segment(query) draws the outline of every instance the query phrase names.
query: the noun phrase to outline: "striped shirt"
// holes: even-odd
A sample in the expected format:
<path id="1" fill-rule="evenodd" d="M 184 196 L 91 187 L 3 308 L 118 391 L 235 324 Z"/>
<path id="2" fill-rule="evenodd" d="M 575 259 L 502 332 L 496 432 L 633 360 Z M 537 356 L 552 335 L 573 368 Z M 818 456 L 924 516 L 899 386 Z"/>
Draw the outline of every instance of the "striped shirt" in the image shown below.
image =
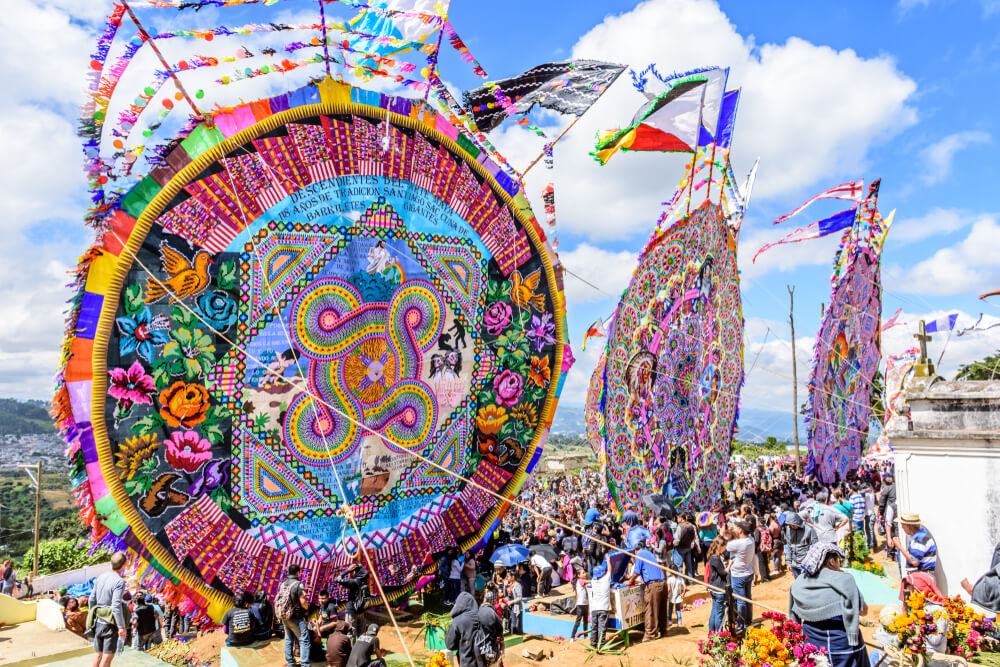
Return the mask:
<path id="1" fill-rule="evenodd" d="M 911 566 L 908 567 L 909 570 L 934 571 L 937 561 L 937 550 L 936 543 L 933 537 L 926 528 L 921 527 L 921 529 L 908 538 L 907 550 L 913 558 L 919 561 L 919 565 L 915 568 Z"/>
<path id="2" fill-rule="evenodd" d="M 863 522 L 865 517 L 865 498 L 861 493 L 855 492 L 850 496 L 849 501 L 853 506 L 852 520 L 857 523 Z"/>

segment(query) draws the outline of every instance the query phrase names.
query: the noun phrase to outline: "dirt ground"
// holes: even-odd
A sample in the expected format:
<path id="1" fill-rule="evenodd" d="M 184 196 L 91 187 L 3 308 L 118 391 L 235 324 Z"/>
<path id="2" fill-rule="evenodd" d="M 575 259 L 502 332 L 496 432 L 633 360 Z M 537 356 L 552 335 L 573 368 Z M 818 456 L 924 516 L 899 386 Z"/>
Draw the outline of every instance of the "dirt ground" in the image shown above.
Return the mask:
<path id="1" fill-rule="evenodd" d="M 504 662 L 506 666 L 547 665 L 554 667 L 580 667 L 586 662 L 589 667 L 666 664 L 678 666 L 697 665 L 699 660 L 698 643 L 708 636 L 707 624 L 711 607 L 710 597 L 704 592 L 691 592 L 685 599 L 686 605 L 682 612 L 683 627 L 672 627 L 667 637 L 643 643 L 641 629 L 630 633 L 631 644 L 622 655 L 594 655 L 586 648 L 587 642 L 533 636 L 525 637 L 525 642 L 508 647 Z M 432 653 L 426 649 L 421 633 L 421 607 L 414 605 L 409 612 L 394 611 L 403 639 L 416 667 L 423 667 Z M 754 605 L 754 619 L 760 621 L 765 606 L 783 612 L 787 612 L 788 592 L 793 578 L 788 573 L 753 587 L 752 596 L 760 605 Z M 224 635 L 219 631 L 202 636 L 171 651 L 174 655 L 196 657 L 198 665 L 204 665 L 211 659 L 213 665 L 218 665 L 220 648 L 224 643 Z M 372 619 L 382 623 L 380 638 L 383 647 L 396 654 L 390 665 L 408 665 L 403 646 L 388 617 Z M 881 606 L 872 606 L 862 622 L 862 634 L 870 640 Z M 539 661 L 522 656 L 524 651 L 537 655 L 543 652 L 546 657 Z M 165 655 L 159 655 L 160 659 L 179 664 Z M 892 585 L 898 587 L 898 580 L 891 576 Z M 888 566 L 887 571 L 896 569 Z"/>

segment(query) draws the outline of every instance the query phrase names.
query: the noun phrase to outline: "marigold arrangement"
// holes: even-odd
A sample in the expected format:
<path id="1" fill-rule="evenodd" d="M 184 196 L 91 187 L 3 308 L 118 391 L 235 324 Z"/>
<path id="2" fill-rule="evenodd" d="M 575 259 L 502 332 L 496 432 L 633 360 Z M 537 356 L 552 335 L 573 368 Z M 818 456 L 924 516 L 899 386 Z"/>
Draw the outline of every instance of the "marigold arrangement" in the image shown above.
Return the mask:
<path id="1" fill-rule="evenodd" d="M 927 598 L 923 593 L 913 592 L 906 598 L 906 612 L 895 616 L 885 630 L 897 636 L 899 648 L 907 655 L 923 655 L 927 653 L 927 638 L 939 631 L 937 621 L 943 618 L 947 619 L 947 652 L 967 659 L 975 658 L 980 653 L 988 635 L 996 632 L 996 621 L 977 612 L 970 607 L 958 596 L 944 599 L 940 604 L 944 609 L 931 612 L 926 609 Z"/>
<path id="2" fill-rule="evenodd" d="M 425 667 L 450 667 L 450 664 L 443 651 L 435 651 L 425 663 Z"/>
<path id="3" fill-rule="evenodd" d="M 728 632 L 711 632 L 706 640 L 699 642 L 699 651 L 703 655 L 702 664 L 717 667 L 826 667 L 829 663 L 824 651 L 808 642 L 801 625 L 778 613 L 764 612 L 764 619 L 771 622 L 771 627 L 749 627 L 741 643 Z"/>

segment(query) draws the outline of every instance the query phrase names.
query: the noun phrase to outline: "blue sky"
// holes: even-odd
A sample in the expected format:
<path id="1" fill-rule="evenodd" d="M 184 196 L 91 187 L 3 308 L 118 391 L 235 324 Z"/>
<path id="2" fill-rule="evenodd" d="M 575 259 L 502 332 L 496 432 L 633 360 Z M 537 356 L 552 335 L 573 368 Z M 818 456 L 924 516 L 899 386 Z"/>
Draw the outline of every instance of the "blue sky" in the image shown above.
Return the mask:
<path id="1" fill-rule="evenodd" d="M 453 0 L 450 21 L 492 78 L 508 77 L 543 62 L 578 56 L 615 61 L 641 68 L 654 61 L 662 72 L 715 64 L 731 67 L 731 83 L 745 88 L 731 156 L 740 177 L 760 157 L 757 185 L 740 240 L 748 369 L 756 358 L 742 395 L 745 408 L 791 407 L 791 348 L 788 341 L 786 284 L 796 284 L 796 327 L 800 384 L 806 380 L 822 302 L 827 300 L 835 238 L 776 248 L 752 266 L 749 260 L 758 247 L 788 231 L 769 223 L 818 191 L 849 179 L 882 177 L 880 209 L 898 211 L 884 254 L 885 318 L 902 306 L 906 322 L 959 310 L 959 326 L 971 324 L 981 312 L 1000 315 L 974 295 L 1000 286 L 1000 273 L 994 258 L 1000 235 L 994 184 L 1000 174 L 993 155 L 1000 137 L 996 112 L 1000 51 L 1000 2 L 935 0 L 873 3 L 723 2 L 688 0 L 487 3 Z M 4 163 L 0 180 L 7 209 L 2 223 L 7 241 L 0 252 L 7 278 L 0 287 L 0 395 L 48 398 L 62 330 L 65 272 L 89 241 L 80 221 L 86 195 L 73 130 L 89 52 L 107 4 L 93 0 L 6 0 L 0 26 L 9 37 L 0 47 L 0 62 L 9 81 L 0 109 Z M 627 284 L 637 253 L 683 169 L 683 158 L 658 154 L 619 154 L 603 169 L 588 157 L 594 132 L 626 121 L 642 101 L 625 76 L 556 147 L 556 170 L 533 169 L 526 186 L 541 217 L 540 190 L 551 179 L 555 184 L 560 251 L 566 266 L 615 295 Z M 203 27 L 273 18 L 292 20 L 315 14 L 315 2 L 283 0 L 270 8 L 252 7 L 225 13 L 214 9 L 156 18 L 157 26 Z M 613 309 L 615 301 L 567 276 L 569 320 L 575 348 L 588 324 Z M 542 140 L 509 123 L 490 136 L 515 166 L 525 166 L 539 151 Z M 999 347 L 989 334 L 950 338 L 942 365 L 946 373 Z M 599 344 L 578 355 L 563 397 L 568 404 L 581 404 Z M 469 67 L 447 48 L 441 60 L 442 77 L 457 91 L 478 84 Z M 300 85 L 292 76 L 260 84 L 245 82 L 219 94 L 249 100 L 268 92 L 267 87 Z M 884 351 L 897 353 L 912 343 L 910 327 L 896 327 L 885 336 Z M 533 117 L 552 137 L 567 120 L 543 113 Z M 839 210 L 833 204 L 817 204 L 798 221 Z M 936 360 L 945 341 L 939 338 L 931 346 Z M 185 48 L 174 40 L 163 51 Z"/>

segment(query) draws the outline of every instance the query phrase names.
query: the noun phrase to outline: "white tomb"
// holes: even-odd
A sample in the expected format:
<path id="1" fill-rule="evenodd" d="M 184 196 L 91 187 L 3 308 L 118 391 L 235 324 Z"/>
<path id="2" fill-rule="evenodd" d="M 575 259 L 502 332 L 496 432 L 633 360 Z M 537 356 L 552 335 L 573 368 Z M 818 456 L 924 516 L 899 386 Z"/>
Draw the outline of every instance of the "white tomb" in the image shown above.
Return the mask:
<path id="1" fill-rule="evenodd" d="M 937 377 L 914 377 L 909 381 L 903 396 L 909 416 L 894 423 L 897 428 L 888 432 L 894 452 L 898 508 L 900 512 L 916 512 L 936 540 L 939 556 L 936 577 L 939 586 L 946 595 L 964 594 L 959 584 L 965 577 L 973 582 L 988 569 L 994 547 L 1000 540 L 1000 381 L 946 381 Z"/>

